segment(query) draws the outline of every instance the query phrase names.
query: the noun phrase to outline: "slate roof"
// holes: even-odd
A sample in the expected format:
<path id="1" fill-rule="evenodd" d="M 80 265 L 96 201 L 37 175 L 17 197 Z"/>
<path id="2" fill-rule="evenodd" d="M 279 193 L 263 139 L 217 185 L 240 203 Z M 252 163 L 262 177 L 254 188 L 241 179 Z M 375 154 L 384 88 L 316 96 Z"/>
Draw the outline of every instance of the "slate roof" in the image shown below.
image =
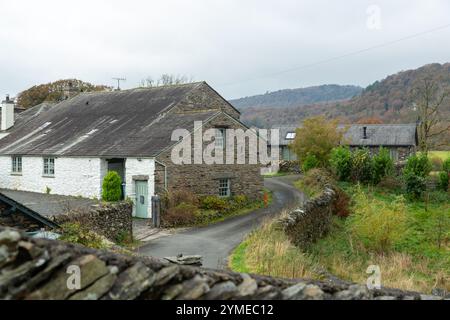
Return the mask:
<path id="1" fill-rule="evenodd" d="M 130 156 L 153 157 L 171 144 L 171 134 L 174 129 L 181 128 L 192 130 L 194 121 L 205 121 L 218 114 L 219 110 L 202 110 L 198 112 L 180 113 L 170 110 L 193 90 L 207 84 L 202 82 L 188 84 L 108 92 L 83 93 L 55 105 L 42 104 L 21 113 L 13 127 L 7 131 L 9 135 L 0 140 L 0 154 L 11 155 L 97 156 L 125 157 Z"/>
<path id="2" fill-rule="evenodd" d="M 417 145 L 417 129 L 416 124 L 353 124 L 355 125 L 350 125 L 344 136 L 345 143 L 354 146 L 413 146 Z M 363 131 L 365 126 L 366 128 L 366 138 L 365 140 Z"/>
<path id="3" fill-rule="evenodd" d="M 351 125 L 340 125 L 341 128 L 346 127 L 347 131 L 344 135 L 344 143 L 353 146 L 417 146 L 417 128 L 416 124 L 353 124 Z M 288 145 L 292 140 L 285 139 L 287 132 L 294 132 L 300 126 L 296 125 L 281 125 L 271 127 L 280 129 L 280 145 Z M 367 138 L 363 139 L 363 127 L 367 127 L 366 132 Z"/>

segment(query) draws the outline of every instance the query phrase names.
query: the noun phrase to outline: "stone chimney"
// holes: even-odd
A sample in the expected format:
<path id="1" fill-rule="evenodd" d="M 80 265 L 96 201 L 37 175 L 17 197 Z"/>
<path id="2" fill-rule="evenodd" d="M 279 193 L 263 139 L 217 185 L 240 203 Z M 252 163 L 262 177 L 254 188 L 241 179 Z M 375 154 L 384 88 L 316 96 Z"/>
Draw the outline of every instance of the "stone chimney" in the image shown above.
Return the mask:
<path id="1" fill-rule="evenodd" d="M 1 131 L 4 131 L 12 127 L 14 124 L 15 119 L 14 118 L 14 103 L 11 99 L 10 101 L 9 95 L 6 95 L 6 99 L 1 103 L 1 128 L 0 126 Z"/>

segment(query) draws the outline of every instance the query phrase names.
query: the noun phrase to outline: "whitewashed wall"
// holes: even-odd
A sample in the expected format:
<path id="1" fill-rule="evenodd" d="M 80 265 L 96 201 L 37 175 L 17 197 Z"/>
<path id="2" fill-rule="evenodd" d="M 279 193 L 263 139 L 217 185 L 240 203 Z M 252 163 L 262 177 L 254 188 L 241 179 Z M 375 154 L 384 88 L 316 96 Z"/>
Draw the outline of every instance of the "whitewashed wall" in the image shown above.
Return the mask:
<path id="1" fill-rule="evenodd" d="M 11 156 L 0 156 L 0 188 L 12 189 L 26 191 L 45 193 L 48 186 L 53 194 L 76 196 L 101 199 L 102 181 L 107 172 L 107 160 L 98 158 L 71 158 L 65 157 L 55 158 L 55 173 L 54 177 L 43 177 L 43 157 L 22 157 L 22 175 L 11 174 Z M 125 164 L 125 177 L 126 183 L 125 196 L 135 202 L 135 182 L 132 176 L 145 175 L 149 176 L 148 185 L 148 218 L 151 218 L 151 197 L 154 195 L 155 189 L 154 179 L 155 163 L 153 159 L 127 158 Z M 135 207 L 133 207 L 133 215 L 135 215 Z"/>
<path id="2" fill-rule="evenodd" d="M 148 183 L 148 213 L 147 217 L 151 219 L 151 198 L 154 194 L 155 190 L 154 176 L 155 168 L 155 164 L 154 159 L 136 158 L 127 158 L 125 164 L 125 170 L 126 188 L 125 193 L 127 198 L 128 196 L 134 203 L 136 202 L 135 183 L 132 176 L 143 175 L 148 175 L 149 178 Z M 135 206 L 133 206 L 133 216 L 135 216 Z"/>
<path id="3" fill-rule="evenodd" d="M 97 158 L 55 158 L 55 173 L 54 177 L 43 177 L 43 157 L 22 157 L 22 175 L 11 175 L 11 157 L 7 156 L 0 156 L 0 187 L 3 188 L 45 193 L 48 186 L 51 190 L 52 194 L 79 196 L 90 198 L 101 198 L 101 159 Z"/>

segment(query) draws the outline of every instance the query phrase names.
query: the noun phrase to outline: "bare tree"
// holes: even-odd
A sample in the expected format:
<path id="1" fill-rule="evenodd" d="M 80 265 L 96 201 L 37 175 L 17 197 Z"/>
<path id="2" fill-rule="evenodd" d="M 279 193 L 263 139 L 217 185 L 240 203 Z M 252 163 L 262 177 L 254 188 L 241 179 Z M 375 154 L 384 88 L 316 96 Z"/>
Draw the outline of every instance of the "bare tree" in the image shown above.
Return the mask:
<path id="1" fill-rule="evenodd" d="M 440 135 L 445 134 L 450 130 L 450 119 L 444 119 L 442 113 L 443 109 L 448 108 L 448 98 L 450 93 L 448 90 L 442 89 L 438 82 L 431 79 L 425 78 L 420 81 L 412 91 L 413 96 L 413 100 L 417 109 L 419 118 L 419 126 L 418 130 L 419 136 L 419 149 L 425 153 L 428 153 L 431 142 L 432 139 Z"/>
<path id="2" fill-rule="evenodd" d="M 154 87 L 171 85 L 175 85 L 194 82 L 192 77 L 188 77 L 184 75 L 162 74 L 155 82 L 152 77 L 148 77 L 145 79 L 141 80 L 141 84 L 140 82 L 141 87 Z"/>

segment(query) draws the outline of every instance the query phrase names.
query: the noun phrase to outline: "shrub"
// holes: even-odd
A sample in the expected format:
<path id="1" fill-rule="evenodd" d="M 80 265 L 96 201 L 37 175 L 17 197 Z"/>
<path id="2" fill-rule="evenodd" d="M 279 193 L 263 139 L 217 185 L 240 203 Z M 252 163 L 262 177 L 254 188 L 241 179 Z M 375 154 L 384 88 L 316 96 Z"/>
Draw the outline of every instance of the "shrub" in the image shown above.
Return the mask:
<path id="1" fill-rule="evenodd" d="M 164 206 L 166 208 L 170 208 L 175 207 L 180 204 L 182 203 L 186 203 L 191 204 L 195 206 L 199 206 L 199 200 L 197 196 L 195 194 L 188 190 L 180 189 L 182 190 L 170 190 L 166 192 L 163 198 Z"/>
<path id="2" fill-rule="evenodd" d="M 96 233 L 88 229 L 77 222 L 72 223 L 66 223 L 62 225 L 62 236 L 58 239 L 63 241 L 82 245 L 90 248 L 101 249 L 105 248 L 106 246 L 104 242 L 102 237 Z"/>
<path id="3" fill-rule="evenodd" d="M 450 173 L 450 157 L 448 158 L 443 162 L 442 166 L 442 170 L 448 173 Z"/>
<path id="4" fill-rule="evenodd" d="M 403 170 L 404 173 L 411 173 L 418 176 L 425 178 L 428 176 L 432 168 L 431 164 L 428 158 L 425 154 L 422 154 L 418 155 L 412 155 L 408 158 L 405 166 Z"/>
<path id="5" fill-rule="evenodd" d="M 236 205 L 237 208 L 241 208 L 245 207 L 248 203 L 248 198 L 244 195 L 237 195 L 233 197 L 232 200 Z"/>
<path id="6" fill-rule="evenodd" d="M 349 202 L 350 204 L 350 198 L 341 188 L 335 187 L 334 190 L 336 194 L 336 197 L 333 203 L 333 214 L 334 214 L 340 217 L 346 217 L 350 215 Z"/>
<path id="7" fill-rule="evenodd" d="M 355 194 L 354 201 L 353 212 L 346 222 L 347 227 L 353 236 L 360 240 L 364 247 L 380 252 L 385 252 L 391 249 L 394 244 L 402 239 L 406 236 L 407 228 L 407 220 L 405 202 L 402 196 L 396 197 L 396 200 L 388 204 L 386 202 L 375 199 L 369 199 L 367 195 L 358 187 Z"/>
<path id="8" fill-rule="evenodd" d="M 223 198 L 216 196 L 205 196 L 201 201 L 201 205 L 199 206 L 203 209 L 210 210 L 215 210 L 222 211 L 226 209 L 227 207 L 227 202 L 225 198 Z"/>
<path id="9" fill-rule="evenodd" d="M 372 159 L 372 179 L 374 184 L 378 184 L 381 180 L 383 178 L 393 172 L 393 162 L 390 156 L 388 149 L 380 147 L 379 152 Z"/>
<path id="10" fill-rule="evenodd" d="M 181 203 L 176 206 L 167 209 L 167 210 L 162 216 L 162 222 L 165 227 L 169 227 L 184 226 L 189 225 L 195 223 L 196 219 L 196 215 L 198 208 L 192 204 L 186 203 Z"/>
<path id="11" fill-rule="evenodd" d="M 121 186 L 122 182 L 120 177 L 117 172 L 113 171 L 109 171 L 106 175 L 103 180 L 102 189 L 102 199 L 105 201 L 113 202 L 114 201 L 119 201 L 121 197 L 122 191 Z"/>
<path id="12" fill-rule="evenodd" d="M 330 160 L 330 165 L 335 174 L 339 180 L 343 181 L 347 181 L 350 179 L 352 167 L 352 154 L 349 148 L 344 146 L 339 146 L 341 147 L 334 148 L 331 153 Z"/>
<path id="13" fill-rule="evenodd" d="M 314 168 L 316 168 L 319 166 L 319 162 L 316 156 L 312 154 L 308 154 L 304 159 L 302 162 L 302 169 L 305 173 Z"/>
<path id="14" fill-rule="evenodd" d="M 405 185 L 405 190 L 408 195 L 413 198 L 420 198 L 422 194 L 426 191 L 426 180 L 431 170 L 431 164 L 428 158 L 424 153 L 419 155 L 413 155 L 408 158 L 405 166 L 403 170 L 403 177 Z"/>
<path id="15" fill-rule="evenodd" d="M 405 186 L 405 190 L 408 195 L 412 198 L 417 199 L 421 197 L 422 195 L 426 190 L 426 180 L 424 177 L 417 175 L 410 171 L 405 171 L 403 177 Z"/>
<path id="16" fill-rule="evenodd" d="M 442 171 L 443 169 L 443 162 L 441 158 L 437 157 L 433 157 L 432 159 L 431 157 L 432 170 L 435 171 Z"/>
<path id="17" fill-rule="evenodd" d="M 352 181 L 358 181 L 364 183 L 368 183 L 372 181 L 373 174 L 373 170 L 372 159 L 370 155 L 369 150 L 365 148 L 356 150 L 352 154 Z"/>
<path id="18" fill-rule="evenodd" d="M 448 173 L 444 171 L 439 173 L 438 188 L 441 190 L 446 192 L 448 190 L 449 184 L 449 173 Z"/>

